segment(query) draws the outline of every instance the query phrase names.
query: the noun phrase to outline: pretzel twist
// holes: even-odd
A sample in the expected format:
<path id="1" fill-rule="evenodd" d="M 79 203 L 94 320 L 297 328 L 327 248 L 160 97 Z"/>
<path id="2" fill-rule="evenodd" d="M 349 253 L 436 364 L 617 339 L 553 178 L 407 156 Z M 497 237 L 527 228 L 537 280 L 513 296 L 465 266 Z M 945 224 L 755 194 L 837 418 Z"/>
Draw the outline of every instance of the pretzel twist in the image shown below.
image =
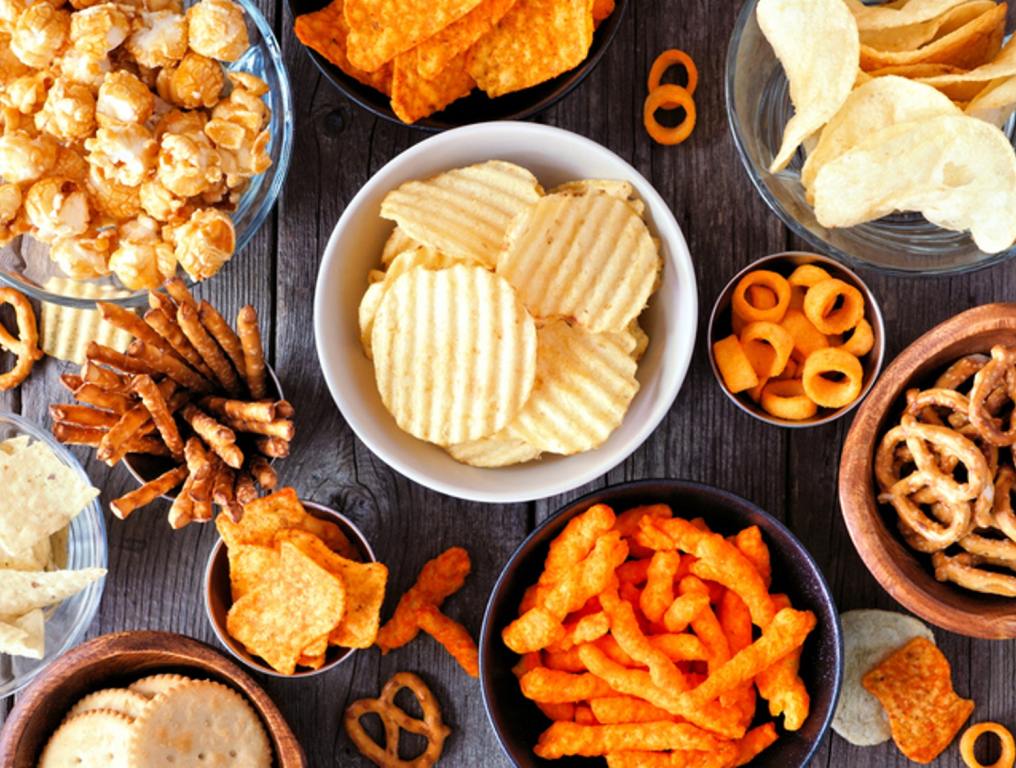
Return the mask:
<path id="1" fill-rule="evenodd" d="M 10 287 L 0 288 L 0 305 L 10 304 L 15 311 L 18 334 L 14 335 L 0 323 L 0 346 L 16 356 L 16 363 L 10 371 L 0 374 L 0 391 L 10 390 L 20 385 L 30 374 L 35 362 L 44 356 L 38 345 L 39 337 L 35 315 L 29 300 L 22 294 Z"/>

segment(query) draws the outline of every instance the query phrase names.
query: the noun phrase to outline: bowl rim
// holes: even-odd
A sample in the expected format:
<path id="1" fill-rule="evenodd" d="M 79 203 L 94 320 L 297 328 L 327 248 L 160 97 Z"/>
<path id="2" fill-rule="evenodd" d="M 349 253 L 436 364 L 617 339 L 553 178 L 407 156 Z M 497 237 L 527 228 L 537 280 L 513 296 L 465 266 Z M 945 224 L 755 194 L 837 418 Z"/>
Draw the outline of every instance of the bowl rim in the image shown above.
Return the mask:
<path id="1" fill-rule="evenodd" d="M 251 20 L 261 36 L 271 61 L 277 64 L 279 89 L 271 95 L 280 99 L 277 111 L 282 118 L 281 142 L 278 161 L 270 169 L 259 176 L 259 182 L 270 181 L 265 197 L 252 215 L 252 224 L 239 235 L 232 258 L 222 269 L 226 269 L 260 230 L 278 201 L 287 178 L 295 140 L 294 105 L 289 75 L 280 45 L 271 26 L 261 11 L 252 0 L 237 0 Z M 138 307 L 144 305 L 148 290 L 131 291 L 123 286 L 113 287 L 112 295 L 93 298 L 75 297 L 52 293 L 27 281 L 16 280 L 0 269 L 0 284 L 14 289 L 35 300 L 73 309 L 95 309 L 97 302 L 104 301 L 126 307 Z M 181 270 L 179 274 L 191 289 L 199 283 Z M 221 62 L 226 71 L 232 71 L 232 64 Z M 79 283 L 90 284 L 91 280 L 80 280 Z M 271 142 L 277 141 L 273 134 Z M 234 212 L 230 212 L 231 221 Z"/>
<path id="2" fill-rule="evenodd" d="M 999 303 L 981 305 L 961 312 L 932 327 L 904 348 L 888 366 L 880 382 L 856 414 L 844 441 L 839 464 L 838 495 L 840 510 L 852 543 L 868 571 L 891 597 L 907 609 L 937 627 L 963 636 L 990 639 L 1016 639 L 1016 599 L 1010 598 L 1007 608 L 1001 605 L 1007 598 L 998 597 L 1000 607 L 982 606 L 978 610 L 946 604 L 909 576 L 880 537 L 865 529 L 867 522 L 885 528 L 894 542 L 897 536 L 886 526 L 875 500 L 873 477 L 874 452 L 881 437 L 882 423 L 927 357 L 926 352 L 936 352 L 953 329 L 959 332 L 958 338 L 969 338 L 976 323 L 982 323 L 976 330 L 1011 330 L 1016 334 L 1016 303 Z M 960 598 L 975 599 L 979 594 L 952 585 L 947 585 Z M 1004 312 L 1010 322 L 1009 326 L 993 325 L 992 318 L 1000 311 Z M 863 488 L 865 498 L 856 501 L 851 497 Z M 894 383 L 896 372 L 901 374 L 899 387 Z M 934 580 L 933 575 L 921 564 L 928 578 Z M 917 555 L 907 547 L 904 551 L 910 557 Z"/>
<path id="3" fill-rule="evenodd" d="M 923 276 L 957 275 L 969 273 L 997 265 L 1016 257 L 1016 245 L 998 254 L 986 254 L 981 260 L 959 266 L 937 267 L 915 262 L 913 269 L 879 265 L 859 258 L 820 237 L 803 225 L 785 208 L 771 191 L 765 181 L 768 170 L 755 167 L 748 153 L 746 140 L 735 119 L 734 94 L 734 84 L 737 67 L 737 57 L 744 31 L 753 16 L 759 0 L 745 0 L 735 21 L 727 49 L 724 74 L 724 98 L 728 127 L 743 168 L 756 192 L 766 205 L 793 233 L 824 254 L 853 268 L 870 269 L 889 276 L 913 278 Z"/>
<path id="4" fill-rule="evenodd" d="M 694 490 L 707 492 L 723 503 L 748 507 L 776 530 L 796 544 L 810 570 L 815 572 L 822 603 L 828 606 L 835 620 L 830 628 L 834 642 L 835 670 L 831 694 L 831 704 L 812 744 L 800 767 L 807 766 L 822 744 L 832 722 L 841 691 L 844 668 L 844 648 L 840 613 L 825 575 L 809 550 L 786 525 L 759 505 L 731 491 L 699 481 L 661 477 L 643 479 L 614 484 L 585 494 L 568 502 L 557 509 L 531 531 L 505 561 L 491 590 L 484 608 L 479 637 L 479 677 L 484 712 L 504 755 L 511 763 L 516 764 L 508 748 L 504 734 L 492 715 L 490 702 L 495 697 L 486 661 L 488 645 L 500 637 L 500 633 L 493 627 L 495 598 L 507 587 L 508 573 L 532 542 L 563 516 L 577 514 L 595 499 L 599 503 L 610 503 L 610 497 L 619 492 L 664 484 L 674 491 Z"/>
<path id="5" fill-rule="evenodd" d="M 125 630 L 97 636 L 61 656 L 53 673 L 66 671 L 77 672 L 85 662 L 96 659 L 93 649 L 102 652 L 104 656 L 122 653 L 167 653 L 167 648 L 156 648 L 157 643 L 171 643 L 173 648 L 168 654 L 179 658 L 181 663 L 175 664 L 169 660 L 159 666 L 168 668 L 193 666 L 197 669 L 197 662 L 221 665 L 225 669 L 212 673 L 202 669 L 201 676 L 229 680 L 229 687 L 243 695 L 260 720 L 273 747 L 273 764 L 279 764 L 280 755 L 275 742 L 284 748 L 299 750 L 301 759 L 305 762 L 303 751 L 291 728 L 274 701 L 257 681 L 209 644 L 188 636 L 164 630 Z M 49 692 L 45 687 L 46 677 L 36 680 L 10 711 L 0 733 L 0 756 L 6 757 L 18 744 L 28 723 L 37 711 L 43 708 Z"/>
<path id="6" fill-rule="evenodd" d="M 803 251 L 784 251 L 764 256 L 750 263 L 735 274 L 717 295 L 710 314 L 706 333 L 707 355 L 714 378 L 722 391 L 740 410 L 769 425 L 792 429 L 804 429 L 822 426 L 837 420 L 857 408 L 869 393 L 879 378 L 884 364 L 886 335 L 884 319 L 877 297 L 864 280 L 855 272 L 841 262 L 825 255 Z M 819 418 L 806 421 L 792 421 L 776 417 L 750 407 L 737 395 L 729 391 L 725 385 L 715 359 L 712 346 L 715 326 L 718 321 L 721 303 L 745 275 L 772 262 L 789 260 L 794 258 L 807 258 L 809 263 L 818 263 L 829 266 L 846 274 L 860 290 L 870 310 L 871 319 L 878 355 L 867 383 L 854 401 Z"/>
<path id="7" fill-rule="evenodd" d="M 363 88 L 371 88 L 358 82 L 315 50 L 298 42 L 323 77 L 344 97 L 373 116 L 399 126 L 431 134 L 486 122 L 484 119 L 466 123 L 449 122 L 429 116 L 410 124 L 405 123 L 397 117 L 391 107 L 378 107 L 358 92 Z M 598 65 L 607 51 L 611 46 L 624 19 L 629 0 L 616 0 L 615 8 L 608 19 L 611 23 L 609 27 L 604 25 L 605 36 L 599 48 L 588 56 L 576 67 L 557 76 L 553 80 L 564 78 L 563 82 L 534 104 L 498 118 L 499 121 L 526 120 L 548 109 L 572 93 Z M 286 0 L 293 18 L 297 16 L 294 0 Z M 443 110 L 434 114 L 443 115 Z M 594 38 L 598 30 L 594 28 Z"/>
<path id="8" fill-rule="evenodd" d="M 314 677 L 339 666 L 361 649 L 349 648 L 335 658 L 318 669 L 305 669 L 289 675 L 282 674 L 273 668 L 254 659 L 245 657 L 233 647 L 236 642 L 218 622 L 211 609 L 209 595 L 211 591 L 212 573 L 226 549 L 225 542 L 220 535 L 211 549 L 204 569 L 202 595 L 206 618 L 217 640 L 234 659 L 251 670 L 277 679 L 304 679 Z M 310 512 L 320 519 L 332 518 L 338 521 L 347 529 L 355 534 L 357 548 L 369 558 L 363 562 L 375 563 L 379 562 L 371 544 L 360 528 L 345 515 L 326 505 L 301 499 L 301 504 Z"/>
<path id="9" fill-rule="evenodd" d="M 373 175 L 346 206 L 325 246 L 316 280 L 313 324 L 318 362 L 330 394 L 343 418 L 355 435 L 372 453 L 397 472 L 420 485 L 452 497 L 481 503 L 524 503 L 568 492 L 600 477 L 632 455 L 663 421 L 673 406 L 686 380 L 698 335 L 698 288 L 692 257 L 682 230 L 669 206 L 649 180 L 629 163 L 608 148 L 588 138 L 558 127 L 526 122 L 497 121 L 464 126 L 433 135 L 398 154 Z M 561 141 L 583 145 L 619 163 L 645 185 L 639 192 L 649 207 L 658 209 L 667 219 L 656 226 L 658 235 L 664 224 L 674 233 L 664 260 L 675 272 L 675 279 L 686 287 L 682 292 L 682 324 L 690 340 L 679 357 L 665 361 L 674 378 L 670 389 L 658 393 L 648 417 L 629 440 L 581 474 L 561 473 L 560 479 L 535 491 L 522 486 L 512 491 L 484 491 L 421 471 L 382 450 L 373 435 L 372 422 L 353 410 L 342 407 L 347 398 L 342 394 L 345 371 L 339 360 L 333 366 L 331 358 L 343 356 L 330 354 L 323 339 L 329 329 L 325 327 L 326 284 L 328 275 L 342 257 L 340 242 L 351 219 L 369 213 L 361 209 L 378 188 L 393 186 L 389 178 L 418 156 L 441 151 L 442 146 L 476 134 L 489 141 L 489 134 L 506 130 L 531 136 L 534 142 Z M 487 157 L 497 158 L 497 147 L 492 147 Z M 417 439 L 407 434 L 406 440 Z"/>
<path id="10" fill-rule="evenodd" d="M 106 580 L 105 575 L 87 586 L 75 596 L 82 595 L 84 602 L 80 613 L 81 619 L 68 634 L 64 643 L 58 648 L 47 648 L 44 657 L 31 672 L 17 679 L 17 683 L 6 690 L 0 689 L 0 701 L 23 690 L 49 668 L 56 661 L 64 656 L 79 643 L 95 619 L 104 591 Z M 44 444 L 67 466 L 74 470 L 78 477 L 93 487 L 93 483 L 76 457 L 50 434 L 20 414 L 0 410 L 0 425 L 8 423 L 33 439 Z M 78 514 L 74 520 L 83 519 L 94 529 L 97 559 L 94 567 L 108 568 L 108 542 L 106 525 L 98 497 L 95 497 Z M 67 527 L 69 531 L 74 521 Z"/>

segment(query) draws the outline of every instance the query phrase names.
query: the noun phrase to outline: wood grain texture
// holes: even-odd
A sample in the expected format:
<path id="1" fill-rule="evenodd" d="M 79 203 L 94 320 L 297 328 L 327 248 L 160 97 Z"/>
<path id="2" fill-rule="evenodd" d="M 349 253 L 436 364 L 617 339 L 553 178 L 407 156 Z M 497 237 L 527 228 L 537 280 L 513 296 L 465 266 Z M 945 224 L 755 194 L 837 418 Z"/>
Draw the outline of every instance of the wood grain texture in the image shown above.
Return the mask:
<path id="1" fill-rule="evenodd" d="M 346 202 L 381 165 L 426 135 L 374 119 L 332 91 L 291 34 L 292 19 L 282 0 L 257 0 L 278 31 L 295 94 L 296 143 L 290 175 L 278 208 L 252 243 L 201 294 L 232 312 L 251 301 L 274 330 L 265 340 L 285 390 L 300 410 L 294 456 L 278 464 L 282 481 L 296 486 L 304 497 L 336 507 L 360 525 L 392 573 L 386 615 L 426 560 L 453 543 L 469 547 L 475 567 L 463 591 L 447 603 L 448 612 L 477 634 L 485 601 L 500 567 L 532 526 L 570 499 L 596 487 L 635 478 L 676 477 L 712 483 L 747 497 L 787 522 L 814 554 L 843 610 L 864 607 L 899 608 L 867 572 L 850 543 L 839 512 L 836 491 L 837 464 L 849 418 L 821 428 L 791 432 L 763 425 L 729 403 L 710 374 L 703 334 L 711 303 L 731 275 L 754 258 L 785 249 L 803 249 L 754 193 L 729 137 L 723 102 L 723 71 L 727 44 L 740 4 L 701 0 L 632 3 L 611 50 L 580 88 L 538 120 L 580 133 L 608 146 L 646 175 L 672 207 L 689 243 L 699 281 L 700 333 L 690 373 L 672 411 L 643 447 L 603 478 L 573 492 L 530 505 L 488 506 L 455 501 L 425 490 L 392 472 L 358 442 L 334 407 L 317 366 L 312 329 L 313 288 L 322 249 Z M 259 679 L 276 700 L 306 750 L 309 765 L 369 767 L 339 728 L 342 709 L 356 698 L 376 695 L 385 681 L 400 669 L 420 672 L 443 704 L 445 719 L 454 730 L 441 765 L 465 768 L 507 765 L 486 722 L 477 685 L 431 639 L 423 638 L 382 658 L 376 650 L 358 653 L 335 672 L 302 682 Z M 170 532 L 163 504 L 110 526 L 111 572 L 100 613 L 89 635 L 135 628 L 167 628 L 214 643 L 201 602 L 201 574 L 216 534 L 209 527 Z M 1016 297 L 1016 282 L 1011 265 L 953 278 L 889 278 L 862 272 L 881 302 L 887 327 L 887 361 L 929 327 L 970 306 Z M 648 65 L 660 50 L 677 46 L 693 54 L 702 75 L 696 95 L 699 124 L 690 142 L 674 149 L 649 142 L 640 123 Z M 971 640 L 937 631 L 937 640 L 953 663 L 957 691 L 977 699 L 976 720 L 995 719 L 1016 727 L 1016 643 Z M 49 402 L 63 398 L 57 378 L 62 366 L 47 360 L 19 392 L 0 393 L 0 409 L 20 410 L 43 424 Z M 859 750 L 830 734 L 812 765 L 833 768 L 886 768 L 910 765 L 891 745 Z M 89 461 L 86 467 L 107 502 L 132 484 L 126 472 Z M 935 763 L 946 768 L 963 765 L 954 747 Z"/>

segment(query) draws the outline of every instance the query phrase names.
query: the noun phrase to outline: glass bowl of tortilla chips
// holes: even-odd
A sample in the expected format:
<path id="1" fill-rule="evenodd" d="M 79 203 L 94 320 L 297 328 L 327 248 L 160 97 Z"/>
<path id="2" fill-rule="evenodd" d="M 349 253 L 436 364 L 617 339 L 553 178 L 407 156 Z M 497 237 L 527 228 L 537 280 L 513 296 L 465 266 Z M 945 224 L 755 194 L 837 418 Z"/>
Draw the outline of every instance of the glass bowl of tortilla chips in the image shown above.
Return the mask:
<path id="1" fill-rule="evenodd" d="M 349 100 L 378 117 L 432 132 L 479 122 L 526 119 L 550 107 L 576 88 L 601 60 L 619 29 L 629 0 L 564 0 L 558 4 L 521 0 L 439 0 L 429 5 L 402 0 L 385 6 L 376 0 L 289 0 L 296 35 L 326 79 Z"/>
<path id="2" fill-rule="evenodd" d="M 31 545 L 12 554 L 6 546 L 0 547 L 0 635 L 0 699 L 18 692 L 56 659 L 80 642 L 95 616 L 103 590 L 107 555 L 106 530 L 97 494 L 78 460 L 49 434 L 17 414 L 0 412 L 0 478 L 4 484 L 4 509 L 0 511 L 0 540 L 10 546 L 12 541 L 32 539 Z"/>
<path id="3" fill-rule="evenodd" d="M 794 8 L 764 0 L 746 0 L 731 36 L 726 65 L 726 106 L 731 133 L 750 180 L 766 204 L 808 245 L 847 264 L 901 275 L 959 273 L 999 263 L 1016 255 L 1016 154 L 1013 150 L 1013 111 L 1016 107 L 1016 42 L 1005 43 L 1005 5 L 991 0 L 963 3 L 864 5 L 854 0 L 821 0 L 811 4 L 791 3 Z"/>

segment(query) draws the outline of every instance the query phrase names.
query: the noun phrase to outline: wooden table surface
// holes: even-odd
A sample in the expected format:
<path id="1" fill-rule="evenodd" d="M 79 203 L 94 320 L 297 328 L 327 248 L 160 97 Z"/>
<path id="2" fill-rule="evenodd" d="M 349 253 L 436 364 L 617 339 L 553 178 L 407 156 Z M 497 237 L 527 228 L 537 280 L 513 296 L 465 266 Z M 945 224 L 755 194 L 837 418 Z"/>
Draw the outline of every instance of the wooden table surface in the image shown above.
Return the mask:
<path id="1" fill-rule="evenodd" d="M 811 551 L 831 583 L 839 608 L 899 608 L 870 576 L 851 545 L 836 500 L 838 451 L 850 420 L 815 429 L 791 431 L 770 427 L 738 411 L 719 389 L 709 369 L 703 335 L 711 302 L 731 275 L 750 260 L 772 252 L 802 247 L 756 195 L 737 157 L 726 123 L 722 87 L 727 43 L 740 3 L 711 0 L 633 1 L 611 50 L 580 88 L 538 120 L 591 137 L 629 161 L 652 182 L 672 208 L 687 238 L 697 273 L 701 309 L 699 339 L 690 373 L 666 420 L 628 460 L 596 482 L 565 495 L 530 504 L 482 506 L 430 492 L 393 472 L 356 440 L 331 400 L 318 367 L 312 332 L 312 299 L 321 251 L 346 202 L 386 161 L 427 135 L 372 118 L 339 95 L 321 77 L 291 33 L 292 18 L 283 2 L 259 1 L 282 43 L 295 96 L 296 142 L 288 181 L 275 213 L 245 250 L 218 276 L 196 292 L 233 313 L 248 301 L 261 312 L 270 357 L 289 397 L 298 407 L 298 432 L 291 457 L 279 465 L 282 482 L 295 486 L 304 498 L 337 507 L 360 525 L 391 572 L 386 617 L 425 561 L 452 544 L 466 546 L 475 567 L 463 590 L 446 603 L 447 612 L 478 636 L 485 600 L 504 561 L 535 525 L 571 498 L 611 483 L 654 477 L 686 478 L 713 484 L 747 497 L 786 522 Z M 303 682 L 262 678 L 304 746 L 310 766 L 368 766 L 340 728 L 341 712 L 351 700 L 375 694 L 397 670 L 419 671 L 430 683 L 453 730 L 441 764 L 449 767 L 508 766 L 485 717 L 479 688 L 430 637 L 423 637 L 383 658 L 376 649 L 358 653 L 336 671 Z M 172 532 L 165 521 L 166 504 L 154 505 L 124 522 L 109 520 L 110 571 L 100 611 L 88 635 L 148 627 L 179 632 L 215 644 L 201 600 L 202 570 L 217 534 L 211 525 Z M 882 304 L 888 335 L 887 362 L 920 333 L 966 307 L 1016 297 L 1011 265 L 951 278 L 891 278 L 864 273 Z M 675 148 L 655 147 L 641 127 L 641 108 L 648 66 L 658 51 L 675 46 L 689 51 L 699 64 L 698 126 L 690 142 Z M 1016 727 L 1016 643 L 976 641 L 938 631 L 935 636 L 952 663 L 957 690 L 976 699 L 975 720 L 993 719 Z M 0 410 L 14 410 L 48 426 L 47 405 L 67 399 L 57 379 L 65 364 L 47 359 L 19 390 L 0 394 Z M 855 749 L 830 732 L 812 765 L 860 768 L 908 765 L 892 745 Z M 125 468 L 108 469 L 77 448 L 105 503 L 134 485 Z M 952 767 L 963 765 L 954 745 L 935 764 Z"/>

